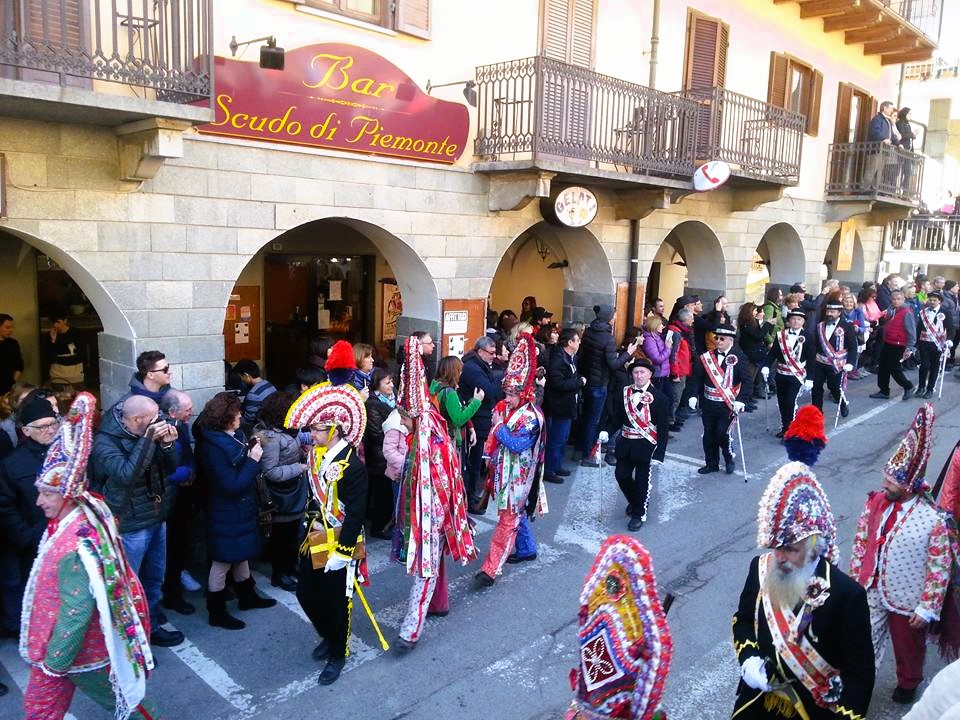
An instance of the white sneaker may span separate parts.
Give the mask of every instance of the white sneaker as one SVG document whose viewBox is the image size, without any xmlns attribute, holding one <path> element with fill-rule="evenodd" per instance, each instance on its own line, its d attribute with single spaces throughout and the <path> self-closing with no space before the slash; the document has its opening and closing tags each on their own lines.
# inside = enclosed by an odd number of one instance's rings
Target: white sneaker
<svg viewBox="0 0 960 720">
<path fill-rule="evenodd" d="M 192 577 L 188 571 L 183 570 L 180 577 L 183 588 L 188 592 L 195 592 L 201 590 L 201 585 Z"/>
</svg>

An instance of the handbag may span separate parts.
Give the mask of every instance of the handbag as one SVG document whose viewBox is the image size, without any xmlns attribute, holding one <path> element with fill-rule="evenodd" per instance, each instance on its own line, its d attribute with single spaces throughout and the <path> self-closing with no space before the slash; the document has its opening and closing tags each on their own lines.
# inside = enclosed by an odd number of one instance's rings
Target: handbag
<svg viewBox="0 0 960 720">
<path fill-rule="evenodd" d="M 306 543 L 311 560 L 312 568 L 316 570 L 322 570 L 326 565 L 330 552 L 334 550 L 338 541 L 341 532 L 341 528 L 320 527 L 319 529 L 308 532 Z M 359 536 L 352 555 L 352 560 L 359 560 L 366 557 L 366 551 L 363 537 Z"/>
<path fill-rule="evenodd" d="M 266 538 L 270 536 L 273 520 L 273 516 L 276 510 L 276 505 L 271 494 L 266 478 L 265 473 L 259 472 L 256 478 L 256 490 L 258 505 L 258 519 L 257 523 L 260 533 Z"/>
</svg>

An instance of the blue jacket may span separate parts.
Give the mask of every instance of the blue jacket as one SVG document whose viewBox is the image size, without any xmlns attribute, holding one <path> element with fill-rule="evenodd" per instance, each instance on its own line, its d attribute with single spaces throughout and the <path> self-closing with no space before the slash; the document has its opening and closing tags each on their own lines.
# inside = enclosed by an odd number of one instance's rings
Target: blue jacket
<svg viewBox="0 0 960 720">
<path fill-rule="evenodd" d="M 872 118 L 869 124 L 867 142 L 877 142 L 889 139 L 892 141 L 892 126 L 889 120 L 879 112 Z"/>
<path fill-rule="evenodd" d="M 247 457 L 246 438 L 239 429 L 234 436 L 222 431 L 208 430 L 197 436 L 196 458 L 205 479 L 204 493 L 207 517 L 207 536 L 209 559 L 227 563 L 241 562 L 255 558 L 259 554 L 260 542 L 257 525 L 258 507 L 256 481 L 259 470 L 259 463 Z"/>
</svg>

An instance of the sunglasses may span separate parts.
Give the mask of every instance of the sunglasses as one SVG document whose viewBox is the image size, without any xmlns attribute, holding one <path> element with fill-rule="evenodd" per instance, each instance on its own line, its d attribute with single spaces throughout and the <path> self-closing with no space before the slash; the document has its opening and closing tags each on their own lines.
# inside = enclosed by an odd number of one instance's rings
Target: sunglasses
<svg viewBox="0 0 960 720">
<path fill-rule="evenodd" d="M 170 366 L 169 364 L 161 368 L 157 368 L 149 371 L 147 372 L 156 372 L 166 374 L 168 374 L 170 370 Z"/>
</svg>

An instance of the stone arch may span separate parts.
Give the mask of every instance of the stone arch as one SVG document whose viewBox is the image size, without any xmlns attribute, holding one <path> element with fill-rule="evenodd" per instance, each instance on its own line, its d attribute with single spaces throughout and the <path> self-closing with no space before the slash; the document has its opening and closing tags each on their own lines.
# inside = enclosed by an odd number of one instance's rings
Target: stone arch
<svg viewBox="0 0 960 720">
<path fill-rule="evenodd" d="M 603 303 L 614 304 L 615 285 L 609 261 L 598 239 L 586 228 L 565 228 L 541 221 L 532 225 L 518 235 L 505 251 L 493 277 L 490 292 L 492 307 L 499 311 L 508 308 L 512 309 L 519 315 L 522 298 L 532 294 L 540 304 L 555 313 L 554 319 L 564 324 L 590 322 L 595 318 L 592 306 Z"/>
<path fill-rule="evenodd" d="M 762 237 L 757 252 L 766 263 L 769 274 L 769 283 L 785 288 L 795 283 L 803 282 L 806 274 L 806 261 L 802 241 L 797 231 L 789 223 L 777 223 L 769 228 Z"/>
<path fill-rule="evenodd" d="M 710 227 L 699 221 L 685 221 L 674 227 L 662 242 L 647 272 L 647 301 L 659 296 L 663 298 L 669 308 L 674 300 L 684 293 L 700 295 L 706 307 L 717 296 L 725 293 L 727 284 L 725 258 L 718 238 Z"/>
<path fill-rule="evenodd" d="M 854 289 L 858 288 L 865 279 L 865 265 L 863 248 L 858 231 L 854 231 L 853 236 L 850 269 L 838 271 L 840 251 L 841 232 L 838 230 L 834 235 L 825 253 L 821 273 L 822 279 L 837 279 L 843 284 L 849 285 Z"/>
</svg>

